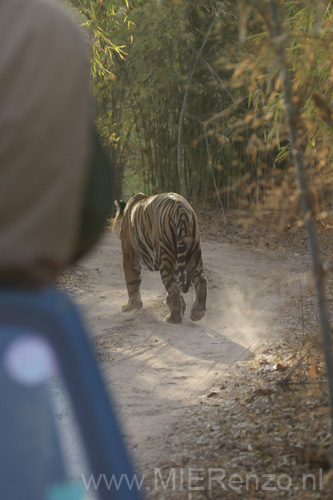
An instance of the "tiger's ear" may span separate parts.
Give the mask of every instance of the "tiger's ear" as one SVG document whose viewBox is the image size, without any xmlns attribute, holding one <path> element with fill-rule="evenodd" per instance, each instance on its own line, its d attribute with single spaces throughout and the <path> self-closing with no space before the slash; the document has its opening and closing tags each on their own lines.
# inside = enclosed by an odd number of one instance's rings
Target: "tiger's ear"
<svg viewBox="0 0 333 500">
<path fill-rule="evenodd" d="M 121 214 L 123 213 L 126 205 L 126 202 L 123 201 L 119 199 L 116 199 L 114 202 L 118 212 Z"/>
</svg>

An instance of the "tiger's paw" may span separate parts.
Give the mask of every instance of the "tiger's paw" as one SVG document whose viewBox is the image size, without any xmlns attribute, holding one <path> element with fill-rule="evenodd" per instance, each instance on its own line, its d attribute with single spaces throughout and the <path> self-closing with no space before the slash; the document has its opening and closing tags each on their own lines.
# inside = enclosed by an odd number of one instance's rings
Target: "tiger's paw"
<svg viewBox="0 0 333 500">
<path fill-rule="evenodd" d="M 192 308 L 190 315 L 191 320 L 194 321 L 198 321 L 202 319 L 205 314 L 206 310 L 207 309 L 202 309 Z"/>
<path fill-rule="evenodd" d="M 132 311 L 136 311 L 142 309 L 143 305 L 144 304 L 140 301 L 139 303 L 138 301 L 136 302 L 132 301 L 134 302 L 128 302 L 128 303 L 123 305 L 121 309 L 124 312 Z"/>
<path fill-rule="evenodd" d="M 177 324 L 178 324 L 182 322 L 182 319 L 181 315 L 177 314 L 173 314 L 171 313 L 165 317 L 165 321 L 170 323 Z"/>
</svg>

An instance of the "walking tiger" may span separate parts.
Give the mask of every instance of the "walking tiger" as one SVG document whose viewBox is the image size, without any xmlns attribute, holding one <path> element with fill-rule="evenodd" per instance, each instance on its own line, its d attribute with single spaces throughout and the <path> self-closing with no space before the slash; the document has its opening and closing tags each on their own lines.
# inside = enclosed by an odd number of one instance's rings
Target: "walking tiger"
<svg viewBox="0 0 333 500">
<path fill-rule="evenodd" d="M 206 314 L 207 280 L 204 275 L 199 230 L 196 214 L 190 205 L 181 195 L 174 193 L 166 193 L 150 196 L 140 193 L 135 195 L 126 203 L 116 199 L 117 212 L 113 224 L 114 229 L 120 228 L 120 236 L 123 258 L 123 267 L 128 294 L 128 301 L 121 310 L 128 311 L 142 308 L 142 303 L 140 290 L 141 280 L 141 264 L 145 265 L 151 270 L 159 271 L 167 294 L 166 302 L 169 307 L 169 313 L 165 320 L 171 323 L 180 323 L 185 312 L 186 304 L 180 292 L 186 293 L 193 282 L 195 289 L 195 297 L 189 317 L 194 321 L 198 321 Z"/>
</svg>

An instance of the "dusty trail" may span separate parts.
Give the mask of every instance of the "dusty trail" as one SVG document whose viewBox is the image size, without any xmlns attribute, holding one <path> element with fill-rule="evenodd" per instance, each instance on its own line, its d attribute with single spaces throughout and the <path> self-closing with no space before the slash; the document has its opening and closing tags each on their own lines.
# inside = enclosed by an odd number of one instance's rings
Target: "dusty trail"
<svg viewBox="0 0 333 500">
<path fill-rule="evenodd" d="M 297 300 L 300 290 L 299 279 L 304 270 L 304 260 L 300 256 L 278 254 L 272 251 L 251 249 L 207 241 L 203 241 L 203 256 L 209 291 L 206 316 L 196 324 L 186 317 L 181 325 L 171 325 L 163 321 L 168 309 L 163 303 L 165 292 L 158 273 L 144 270 L 142 284 L 144 309 L 136 313 L 123 313 L 119 310 L 127 298 L 122 268 L 120 241 L 108 232 L 97 248 L 79 265 L 74 277 L 75 301 L 81 306 L 102 364 L 107 383 L 112 392 L 127 440 L 139 464 L 148 464 L 158 457 L 159 450 L 154 447 L 154 437 L 162 433 L 181 417 L 185 408 L 200 403 L 200 398 L 232 371 L 233 364 L 238 360 L 246 358 L 265 342 L 273 342 L 286 331 L 286 325 L 293 319 L 288 316 L 288 306 Z M 185 297 L 189 309 L 194 296 L 191 290 Z"/>
</svg>

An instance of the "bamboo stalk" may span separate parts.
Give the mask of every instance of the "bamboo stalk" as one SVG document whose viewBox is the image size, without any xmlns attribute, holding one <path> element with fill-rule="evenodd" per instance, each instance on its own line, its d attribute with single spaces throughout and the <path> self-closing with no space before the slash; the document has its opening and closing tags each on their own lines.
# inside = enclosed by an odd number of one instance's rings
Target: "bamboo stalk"
<svg viewBox="0 0 333 500">
<path fill-rule="evenodd" d="M 182 129 L 184 117 L 187 98 L 191 82 L 196 68 L 201 56 L 203 50 L 218 18 L 218 14 L 216 14 L 213 19 L 206 34 L 205 38 L 201 46 L 191 70 L 185 91 L 180 115 L 179 120 L 178 131 L 177 154 L 177 165 L 178 173 L 179 191 L 182 195 L 182 185 L 181 162 L 181 145 Z"/>
</svg>

